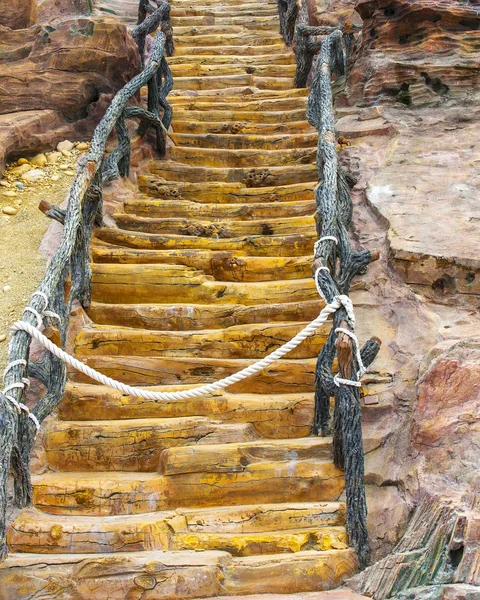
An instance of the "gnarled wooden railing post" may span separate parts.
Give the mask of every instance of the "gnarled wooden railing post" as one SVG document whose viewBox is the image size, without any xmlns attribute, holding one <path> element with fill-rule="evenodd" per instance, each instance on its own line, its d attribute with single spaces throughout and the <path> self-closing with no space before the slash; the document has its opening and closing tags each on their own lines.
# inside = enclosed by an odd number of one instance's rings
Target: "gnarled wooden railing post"
<svg viewBox="0 0 480 600">
<path fill-rule="evenodd" d="M 323 39 L 307 105 L 307 119 L 318 131 L 317 163 L 319 179 L 316 195 L 318 241 L 315 245 L 314 268 L 319 288 L 328 304 L 341 295 L 347 298 L 353 277 L 362 272 L 369 263 L 377 258 L 377 254 L 366 251 L 354 251 L 351 246 L 348 232 L 351 224 L 353 208 L 350 193 L 349 178 L 340 165 L 337 156 L 331 77 L 344 75 L 346 66 L 341 31 L 337 29 Z M 380 348 L 380 341 L 374 337 L 361 349 L 356 347 L 354 312 L 345 305 L 334 314 L 332 331 L 318 358 L 316 372 L 315 411 L 313 433 L 325 435 L 330 431 L 330 397 L 335 397 L 333 424 L 333 453 L 336 466 L 345 470 L 346 502 L 347 507 L 346 524 L 350 544 L 355 548 L 361 569 L 368 565 L 370 555 L 366 523 L 367 513 L 364 485 L 364 466 L 359 377 L 374 359 Z M 332 369 L 335 354 L 338 358 L 339 374 L 333 378 Z"/>
<path fill-rule="evenodd" d="M 89 307 L 91 295 L 91 272 L 89 264 L 89 247 L 93 226 L 101 222 L 102 184 L 116 177 L 128 176 L 130 160 L 130 141 L 126 118 L 137 117 L 161 133 L 160 149 L 165 149 L 164 133 L 171 121 L 171 109 L 166 98 L 172 87 L 172 77 L 164 56 L 168 41 L 164 33 L 159 30 L 153 41 L 151 56 L 143 71 L 129 82 L 116 94 L 94 133 L 89 151 L 79 167 L 69 192 L 66 210 L 41 202 L 41 209 L 49 216 L 64 224 L 62 240 L 47 269 L 45 276 L 24 312 L 22 320 L 28 324 L 51 332 L 51 342 L 65 347 L 72 304 L 77 300 L 84 307 Z M 63 396 L 67 379 L 65 364 L 48 352 L 41 362 L 30 361 L 30 334 L 19 329 L 13 336 L 9 348 L 9 361 L 4 378 L 4 391 L 0 395 L 0 442 L 1 462 L 0 485 L 0 561 L 7 557 L 6 537 L 7 480 L 11 472 L 14 478 L 14 504 L 21 508 L 31 503 L 30 455 L 37 429 L 44 420 L 56 407 Z M 143 86 L 150 83 L 154 84 L 156 104 L 154 113 L 138 106 L 130 107 L 126 105 Z M 46 388 L 46 394 L 39 399 L 32 410 L 22 403 L 29 376 L 37 378 Z M 158 9 L 145 19 L 146 26 L 140 31 L 151 33 L 152 23 L 158 23 L 159 16 L 169 16 L 169 4 L 163 1 Z M 117 132 L 118 144 L 114 151 L 104 160 L 107 141 L 114 128 Z"/>
</svg>

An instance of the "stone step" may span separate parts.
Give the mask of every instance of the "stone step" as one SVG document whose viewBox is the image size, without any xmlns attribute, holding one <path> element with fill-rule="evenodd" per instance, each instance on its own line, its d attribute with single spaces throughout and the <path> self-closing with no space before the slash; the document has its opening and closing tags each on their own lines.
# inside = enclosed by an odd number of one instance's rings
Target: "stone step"
<svg viewBox="0 0 480 600">
<path fill-rule="evenodd" d="M 203 26 L 210 26 L 239 25 L 251 31 L 259 32 L 265 30 L 273 32 L 278 31 L 279 25 L 278 14 L 263 16 L 246 15 L 234 16 L 203 15 L 195 16 L 176 16 L 171 18 L 172 26 L 174 31 L 182 27 L 196 27 L 200 29 Z"/>
<path fill-rule="evenodd" d="M 59 418 L 66 421 L 83 421 L 93 414 L 97 420 L 177 418 L 186 416 L 205 417 L 228 424 L 251 423 L 262 437 L 269 438 L 279 437 L 286 438 L 309 436 L 313 413 L 313 394 L 307 393 L 275 394 L 235 394 L 224 390 L 215 392 L 204 397 L 182 400 L 158 402 L 124 394 L 105 386 L 68 382 L 62 402 L 58 409 Z M 151 391 L 166 391 L 185 390 L 194 386 L 156 386 L 147 388 Z"/>
<path fill-rule="evenodd" d="M 176 162 L 191 166 L 222 168 L 251 168 L 261 164 L 263 168 L 285 166 L 296 167 L 296 166 L 316 163 L 317 147 L 286 149 L 274 149 L 270 150 L 256 149 L 239 149 L 205 148 L 200 152 L 197 148 L 193 148 L 181 146 L 174 146 L 169 149 L 169 158 Z M 259 113 L 257 118 L 261 118 L 263 113 Z M 207 115 L 211 113 L 201 113 Z"/>
<path fill-rule="evenodd" d="M 285 51 L 285 45 L 282 45 L 277 32 L 273 31 L 260 30 L 258 33 L 253 32 L 245 26 L 241 25 L 214 25 L 201 27 L 189 26 L 177 26 L 174 30 L 174 40 L 176 49 L 185 46 L 189 47 L 194 46 L 198 48 L 207 48 L 212 46 L 223 47 L 233 46 L 242 48 L 253 46 L 251 47 L 273 46 L 280 47 Z"/>
<path fill-rule="evenodd" d="M 269 186 L 258 188 L 248 188 L 239 183 L 202 182 L 198 183 L 174 182 L 168 182 L 154 174 L 139 176 L 138 181 L 141 190 L 150 196 L 157 198 L 185 200 L 193 201 L 197 203 L 238 204 L 242 207 L 246 204 L 257 203 L 291 202 L 312 199 L 317 182 L 296 183 L 284 186 Z"/>
<path fill-rule="evenodd" d="M 205 45 L 205 42 L 200 45 L 184 45 L 185 40 L 180 37 L 175 39 L 177 42 L 175 50 L 175 57 L 181 57 L 186 56 L 193 57 L 206 56 L 204 57 L 223 56 L 255 56 L 262 55 L 266 56 L 271 55 L 290 55 L 291 53 L 282 42 L 278 42 L 278 37 L 267 38 L 265 45 L 258 45 L 258 39 L 255 35 L 255 38 L 250 38 L 250 43 L 254 40 L 257 45 L 234 45 L 233 40 L 231 45 L 220 45 L 216 44 L 210 45 Z M 248 40 L 243 43 L 247 44 Z M 169 58 L 169 64 L 171 59 Z"/>
<path fill-rule="evenodd" d="M 306 278 L 310 277 L 312 257 L 308 256 L 302 257 L 240 257 L 241 253 L 225 252 L 217 252 L 205 250 L 197 250 L 194 254 L 189 250 L 140 250 L 124 249 L 111 245 L 94 245 L 92 249 L 92 260 L 97 263 L 130 264 L 172 264 L 183 265 L 200 269 L 207 275 L 212 276 L 216 281 L 245 282 L 274 281 L 280 277 L 284 280 Z"/>
<path fill-rule="evenodd" d="M 239 168 L 231 167 L 230 168 L 193 166 L 171 161 L 160 162 L 154 161 L 151 165 L 151 171 L 168 181 L 213 182 L 240 182 L 247 187 L 277 186 L 305 182 L 317 182 L 318 178 L 316 163 L 295 165 L 295 170 L 291 165 L 283 166 L 273 166 L 265 167 L 252 164 L 250 167 Z"/>
<path fill-rule="evenodd" d="M 105 303 L 158 303 L 233 304 L 255 305 L 260 304 L 318 300 L 318 293 L 313 278 L 244 283 L 215 281 L 198 270 L 180 265 L 157 264 L 151 265 L 107 264 L 92 264 L 92 281 L 93 285 L 92 300 Z"/>
<path fill-rule="evenodd" d="M 185 17 L 202 17 L 208 20 L 212 17 L 216 18 L 220 17 L 224 18 L 231 17 L 255 18 L 262 17 L 276 17 L 278 14 L 278 10 L 274 5 L 266 6 L 260 6 L 257 4 L 240 4 L 236 6 L 229 5 L 225 6 L 219 5 L 202 6 L 204 5 L 192 6 L 179 6 L 175 5 L 170 12 L 171 19 Z"/>
<path fill-rule="evenodd" d="M 289 90 L 293 85 L 293 76 L 265 76 L 242 73 L 236 74 L 189 76 L 175 76 L 175 87 L 177 91 L 203 90 L 208 91 L 223 89 L 230 91 L 228 88 L 244 86 L 253 87 L 260 89 L 273 91 L 276 90 Z"/>
<path fill-rule="evenodd" d="M 187 106 L 185 108 L 182 106 L 175 108 L 172 126 L 175 132 L 175 121 L 184 121 L 190 119 L 197 122 L 244 122 L 255 123 L 274 124 L 280 121 L 300 122 L 306 120 L 306 110 L 304 106 L 293 110 L 284 110 L 278 111 L 262 110 L 258 107 L 253 110 L 243 110 L 242 106 L 237 106 L 235 110 L 221 110 L 213 105 L 213 110 L 193 110 Z M 270 163 L 265 162 L 266 166 Z M 262 164 L 264 164 L 262 156 Z"/>
<path fill-rule="evenodd" d="M 154 199 L 148 195 L 143 196 L 139 195 L 134 199 L 125 201 L 124 209 L 127 214 L 144 217 L 157 218 L 161 217 L 170 218 L 191 218 L 192 214 L 201 219 L 206 219 L 214 221 L 230 219 L 241 220 L 270 219 L 279 219 L 309 215 L 313 215 L 316 208 L 315 200 L 312 193 L 312 199 L 288 202 L 254 203 L 243 205 L 238 203 L 232 204 L 206 204 L 180 199 Z"/>
<path fill-rule="evenodd" d="M 307 99 L 309 90 L 304 88 L 284 90 L 264 90 L 251 86 L 239 86 L 241 87 L 221 88 L 214 90 L 191 90 L 185 91 L 173 89 L 168 96 L 169 102 L 173 105 L 180 103 L 190 103 L 194 100 L 200 103 L 211 102 L 238 103 L 242 103 L 246 101 L 275 100 L 289 100 L 300 98 Z M 145 86 L 142 91 L 148 91 Z"/>
<path fill-rule="evenodd" d="M 197 472 L 166 476 L 148 472 L 108 471 L 49 472 L 32 478 L 34 507 L 47 513 L 71 515 L 96 515 L 100 516 L 144 513 L 180 507 L 204 507 L 252 504 L 260 498 L 266 503 L 327 501 L 336 501 L 342 493 L 344 485 L 343 472 L 335 468 L 331 461 L 322 461 L 311 459 L 286 462 L 264 461 L 247 465 L 241 472 Z"/>
<path fill-rule="evenodd" d="M 282 346 L 309 324 L 307 322 L 263 323 L 233 326 L 228 328 L 192 331 L 157 331 L 109 325 L 92 325 L 81 329 L 75 337 L 74 351 L 77 357 L 98 355 L 109 356 L 124 355 L 158 357 L 190 357 L 225 358 L 231 359 L 244 358 L 260 359 Z M 288 355 L 290 359 L 311 358 L 317 357 L 330 333 L 331 325 L 327 323 L 319 328 Z"/>
<path fill-rule="evenodd" d="M 171 133 L 170 138 L 177 147 L 180 146 L 196 149 L 200 148 L 205 149 L 226 149 L 237 150 L 260 149 L 270 151 L 286 149 L 316 148 L 317 139 L 317 135 L 312 133 L 298 134 L 249 135 L 243 134 L 203 134 Z"/>
<path fill-rule="evenodd" d="M 219 121 L 206 121 L 176 120 L 172 125 L 173 133 L 214 134 L 225 134 L 268 135 L 272 136 L 290 134 L 300 134 L 303 132 L 309 134 L 314 132 L 312 126 L 305 120 L 294 121 L 290 122 L 264 123 L 256 123 L 252 124 L 247 121 L 231 121 L 227 122 Z"/>
<path fill-rule="evenodd" d="M 237 443 L 254 439 L 259 436 L 253 426 L 247 423 L 226 424 L 203 417 L 193 416 L 176 418 L 88 421 L 58 421 L 51 424 L 45 431 L 44 446 L 49 466 L 55 470 L 72 471 L 113 471 L 158 472 L 160 457 L 163 451 L 173 445 Z"/>
<path fill-rule="evenodd" d="M 325 550 L 344 548 L 344 530 L 345 508 L 343 503 L 333 503 L 264 504 L 208 509 L 182 509 L 137 515 L 105 517 L 76 516 L 75 520 L 68 516 L 47 514 L 32 508 L 24 509 L 16 519 L 8 535 L 8 543 L 11 552 L 76 553 L 136 552 L 158 550 L 226 550 L 236 555 L 269 554 L 299 551 L 308 544 L 308 549 Z"/>
<path fill-rule="evenodd" d="M 277 256 L 281 257 L 294 256 L 313 256 L 313 247 L 317 237 L 313 231 L 306 231 L 302 234 L 280 235 L 274 236 L 270 235 L 246 236 L 235 238 L 198 237 L 189 235 L 173 235 L 123 231 L 118 229 L 105 229 L 94 232 L 95 239 L 106 243 L 128 248 L 148 250 L 195 249 L 218 251 L 240 251 L 242 255 L 253 256 Z"/>
<path fill-rule="evenodd" d="M 210 63 L 204 64 L 172 64 L 171 70 L 174 80 L 185 78 L 200 77 L 212 78 L 212 77 L 220 79 L 224 77 L 247 74 L 256 77 L 275 78 L 273 77 L 286 78 L 289 82 L 294 77 L 296 68 L 290 59 L 287 64 L 282 63 L 280 64 L 270 62 L 268 57 L 257 63 L 253 60 L 252 64 L 243 64 L 236 59 L 230 64 L 214 64 Z"/>
<path fill-rule="evenodd" d="M 113 216 L 119 228 L 132 232 L 136 231 L 148 233 L 177 235 L 223 239 L 236 238 L 246 235 L 252 236 L 264 235 L 273 236 L 307 232 L 316 229 L 313 214 L 278 218 L 269 217 L 264 219 L 246 220 L 233 219 L 229 220 L 208 220 L 202 221 L 195 217 L 185 218 L 173 218 L 147 217 L 120 213 Z"/>
<path fill-rule="evenodd" d="M 291 65 L 295 63 L 295 59 L 293 53 L 281 52 L 274 53 L 270 52 L 266 54 L 242 55 L 235 53 L 231 55 L 225 54 L 195 54 L 191 55 L 185 54 L 176 55 L 168 58 L 168 63 L 170 67 L 183 65 L 186 66 L 203 65 L 210 66 L 223 65 L 221 66 L 248 65 L 262 66 L 269 65 Z M 243 47 L 235 47 L 240 50 Z"/>
<path fill-rule="evenodd" d="M 230 359 L 196 358 L 159 358 L 123 356 L 92 356 L 83 358 L 82 362 L 108 376 L 128 384 L 138 386 L 179 386 L 192 384 L 198 386 L 213 382 L 233 374 L 255 362 L 253 359 Z M 315 370 L 317 358 L 313 359 L 281 359 L 259 373 L 229 387 L 229 392 L 238 393 L 279 394 L 304 393 L 313 393 Z M 72 369 L 69 374 L 73 382 L 92 383 L 90 378 Z"/>
<path fill-rule="evenodd" d="M 72 589 L 77 597 L 92 598 L 92 590 L 98 589 L 100 581 L 102 597 L 111 600 L 121 600 L 138 597 L 148 590 L 155 590 L 154 595 L 148 594 L 151 598 L 175 598 L 179 600 L 218 596 L 264 593 L 286 593 L 313 590 L 325 590 L 337 587 L 348 577 L 354 574 L 357 566 L 354 551 L 348 550 L 314 551 L 252 557 L 232 557 L 229 553 L 218 551 L 194 552 L 190 551 L 172 552 L 152 551 L 148 552 L 103 554 L 60 554 L 50 555 L 27 553 L 12 553 L 0 568 L 0 588 L 9 590 L 11 597 L 20 600 L 36 597 L 49 598 L 54 583 L 57 596 L 72 597 Z"/>
<path fill-rule="evenodd" d="M 186 109 L 196 111 L 224 110 L 261 111 L 272 111 L 282 109 L 303 109 L 305 115 L 306 109 L 306 99 L 304 96 L 288 97 L 274 97 L 260 98 L 240 95 L 238 96 L 207 96 L 195 97 L 188 99 L 188 97 L 176 97 L 176 101 L 172 101 L 172 105 L 176 107 L 176 111 Z"/>
</svg>

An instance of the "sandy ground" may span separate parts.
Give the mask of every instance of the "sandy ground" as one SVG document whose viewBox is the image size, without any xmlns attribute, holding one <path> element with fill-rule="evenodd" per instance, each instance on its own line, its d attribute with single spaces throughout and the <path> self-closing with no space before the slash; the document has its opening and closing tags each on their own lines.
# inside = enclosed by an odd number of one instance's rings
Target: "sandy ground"
<svg viewBox="0 0 480 600">
<path fill-rule="evenodd" d="M 47 261 L 40 251 L 39 245 L 51 221 L 37 208 L 42 199 L 58 205 L 63 201 L 73 179 L 72 175 L 63 174 L 58 182 L 46 182 L 33 184 L 25 190 L 18 190 L 16 198 L 7 197 L 0 191 L 0 340 L 6 334 L 6 339 L 0 342 L 0 375 L 5 367 L 8 354 L 9 326 L 22 315 L 23 310 L 44 275 Z M 19 212 L 13 216 L 6 216 L 2 211 L 5 206 L 18 206 Z"/>
</svg>

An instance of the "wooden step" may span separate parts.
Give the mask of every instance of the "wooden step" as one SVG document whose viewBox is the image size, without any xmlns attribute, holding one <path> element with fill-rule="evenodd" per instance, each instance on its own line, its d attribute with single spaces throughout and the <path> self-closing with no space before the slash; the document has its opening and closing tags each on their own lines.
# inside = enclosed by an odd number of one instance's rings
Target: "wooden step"
<svg viewBox="0 0 480 600">
<path fill-rule="evenodd" d="M 256 41 L 257 45 L 234 45 L 234 41 L 231 45 L 205 45 L 205 42 L 195 45 L 185 45 L 185 40 L 178 36 L 176 39 L 175 57 L 190 56 L 188 57 L 199 56 L 211 57 L 216 56 L 256 56 L 261 55 L 265 56 L 272 55 L 290 55 L 291 51 L 287 49 L 284 44 L 274 37 L 266 39 L 265 45 L 258 45 L 258 41 L 256 36 L 249 41 Z M 168 59 L 170 64 L 171 58 Z"/>
<path fill-rule="evenodd" d="M 291 65 L 295 63 L 295 59 L 293 54 L 285 51 L 275 53 L 269 52 L 270 53 L 260 54 L 240 55 L 236 53 L 231 55 L 227 54 L 190 54 L 177 54 L 168 58 L 168 63 L 170 67 L 181 65 L 187 66 L 202 65 L 211 67 L 218 65 L 248 65 L 252 66 L 267 65 Z M 243 47 L 234 47 L 238 49 Z"/>
<path fill-rule="evenodd" d="M 313 397 L 312 393 L 264 394 L 251 393 L 237 394 L 226 391 L 218 391 L 204 397 L 182 400 L 157 402 L 127 395 L 104 386 L 69 382 L 63 399 L 58 410 L 59 418 L 68 421 L 88 421 L 91 414 L 98 420 L 178 418 L 183 417 L 205 417 L 228 424 L 251 423 L 260 436 L 267 438 L 295 438 L 309 435 L 313 412 Z M 193 385 L 175 386 L 157 386 L 149 387 L 149 391 L 172 391 L 190 389 Z"/>
<path fill-rule="evenodd" d="M 211 92 L 214 90 L 231 88 L 241 86 L 251 86 L 266 90 L 286 90 L 291 88 L 293 84 L 293 76 L 282 76 L 262 75 L 241 73 L 239 74 L 208 75 L 188 76 L 179 76 L 175 77 L 175 86 L 177 91 L 194 90 L 207 90 Z"/>
<path fill-rule="evenodd" d="M 239 87 L 222 88 L 214 90 L 172 90 L 169 95 L 169 101 L 172 105 L 185 103 L 189 104 L 194 100 L 200 103 L 212 102 L 229 103 L 241 103 L 250 101 L 273 100 L 294 100 L 300 98 L 305 102 L 308 97 L 308 89 L 303 88 L 283 90 L 264 90 L 251 86 L 241 86 Z M 146 87 L 141 90 L 147 92 Z"/>
<path fill-rule="evenodd" d="M 286 78 L 289 82 L 295 75 L 296 66 L 289 60 L 287 64 L 270 64 L 268 58 L 259 63 L 253 62 L 253 64 L 243 64 L 236 59 L 230 64 L 214 64 L 210 63 L 206 64 L 173 64 L 170 69 L 175 80 L 185 78 L 199 77 L 214 78 L 219 80 L 224 77 L 246 74 L 255 77 L 275 78 L 273 77 Z"/>
<path fill-rule="evenodd" d="M 328 550 L 343 544 L 345 511 L 343 503 L 330 503 L 264 504 L 208 509 L 182 509 L 137 515 L 105 517 L 77 516 L 74 521 L 68 516 L 44 513 L 33 508 L 24 509 L 15 521 L 7 536 L 10 552 L 81 553 L 131 552 L 158 550 L 212 549 L 234 551 L 235 555 L 266 554 L 297 551 L 307 544 L 311 549 Z"/>
<path fill-rule="evenodd" d="M 131 231 L 138 231 L 148 233 L 166 234 L 222 238 L 235 238 L 246 235 L 287 235 L 293 233 L 300 233 L 315 229 L 313 214 L 296 217 L 292 216 L 281 218 L 267 218 L 255 220 L 241 220 L 237 219 L 227 220 L 215 220 L 201 221 L 195 218 L 161 218 L 137 216 L 130 214 L 114 214 L 113 216 L 120 229 Z"/>
<path fill-rule="evenodd" d="M 197 386 L 213 382 L 237 372 L 253 363 L 253 359 L 234 359 L 192 358 L 161 358 L 122 356 L 92 356 L 81 358 L 84 363 L 106 375 L 131 385 L 150 386 L 162 385 L 177 386 L 193 384 Z M 281 359 L 261 372 L 229 387 L 231 393 L 257 393 L 261 394 L 278 393 L 283 394 L 313 392 L 316 359 Z M 72 369 L 70 376 L 75 382 L 92 383 L 90 378 Z"/>
<path fill-rule="evenodd" d="M 171 133 L 170 136 L 176 147 L 179 146 L 195 148 L 230 149 L 238 150 L 253 149 L 272 150 L 289 149 L 316 148 L 317 135 L 312 133 L 298 134 L 246 135 L 248 134 L 218 134 L 206 133 L 202 134 L 180 133 Z"/>
<path fill-rule="evenodd" d="M 108 471 L 66 472 L 47 473 L 33 477 L 33 504 L 42 511 L 54 514 L 96 515 L 100 516 L 144 513 L 179 507 L 210 507 L 218 505 L 240 505 L 254 502 L 260 498 L 266 503 L 326 501 L 338 500 L 344 488 L 343 473 L 334 467 L 331 461 L 322 461 L 311 459 L 286 462 L 265 461 L 248 465 L 240 472 L 199 472 L 166 476 L 148 472 Z"/>
<path fill-rule="evenodd" d="M 313 278 L 244 283 L 230 282 L 218 282 L 205 275 L 199 270 L 181 265 L 157 264 L 150 265 L 112 264 L 103 264 L 97 263 L 92 265 L 92 281 L 93 285 L 92 300 L 104 303 L 155 303 L 234 304 L 250 305 L 317 300 L 318 294 Z"/>
<path fill-rule="evenodd" d="M 236 204 L 266 203 L 310 200 L 314 195 L 314 190 L 317 184 L 316 182 L 296 183 L 284 186 L 267 186 L 259 188 L 248 188 L 239 183 L 202 182 L 198 183 L 169 182 L 153 174 L 139 176 L 139 185 L 141 190 L 152 197 L 163 198 L 175 198 L 181 200 L 188 200 L 201 203 Z"/>
<path fill-rule="evenodd" d="M 238 134 L 253 135 L 273 135 L 300 134 L 304 132 L 307 134 L 314 132 L 312 127 L 302 116 L 302 120 L 292 122 L 288 121 L 282 121 L 270 123 L 257 123 L 253 124 L 246 121 L 232 121 L 228 122 L 220 121 L 211 121 L 207 122 L 176 119 L 172 125 L 173 133 L 180 133 L 207 134 L 225 134 L 234 135 Z"/>
<path fill-rule="evenodd" d="M 205 417 L 192 416 L 188 417 L 157 419 L 144 419 L 97 421 L 61 421 L 53 423 L 46 429 L 44 444 L 48 463 L 53 469 L 67 471 L 80 471 L 88 469 L 92 471 L 133 471 L 158 472 L 160 456 L 164 450 L 174 445 L 238 443 L 259 437 L 253 426 L 247 423 L 228 424 L 212 421 Z"/>
<path fill-rule="evenodd" d="M 147 552 L 102 554 L 57 554 L 53 555 L 13 553 L 0 567 L 0 587 L 8 590 L 12 597 L 21 600 L 51 596 L 52 582 L 55 582 L 56 593 L 71 596 L 72 587 L 78 597 L 92 598 L 92 590 L 98 590 L 100 580 L 102 596 L 111 600 L 124 600 L 129 597 L 134 598 L 146 590 L 156 590 L 151 598 L 176 598 L 180 600 L 227 595 L 266 593 L 285 593 L 331 589 L 338 586 L 356 571 L 356 560 L 353 550 L 347 549 L 324 552 L 310 551 L 287 554 L 232 558 L 229 553 L 218 551 Z"/>
<path fill-rule="evenodd" d="M 256 33 L 241 25 L 218 25 L 197 27 L 193 26 L 179 26 L 177 25 L 174 30 L 174 39 L 176 48 L 194 46 L 200 48 L 215 46 L 220 47 L 228 46 L 243 47 L 255 46 L 260 47 L 268 45 L 279 46 L 279 37 L 277 31 L 270 31 L 262 30 Z M 280 47 L 285 48 L 285 46 L 280 44 Z"/>
<path fill-rule="evenodd" d="M 194 26 L 200 29 L 202 26 L 229 25 L 239 25 L 248 30 L 261 31 L 265 30 L 274 31 L 278 30 L 278 16 L 261 16 L 257 17 L 252 15 L 228 16 L 206 15 L 201 15 L 197 16 L 177 16 L 171 18 L 172 26 L 174 31 L 178 28 L 187 26 L 191 27 Z"/>
<path fill-rule="evenodd" d="M 177 146 L 170 148 L 169 153 L 171 160 L 188 165 L 210 167 L 241 167 L 250 168 L 261 163 L 265 167 L 277 167 L 288 164 L 292 170 L 298 165 L 312 164 L 316 163 L 317 146 L 308 148 L 282 149 L 241 149 L 203 148 L 201 154 L 197 148 Z M 267 113 L 258 113 L 259 118 Z M 207 115 L 211 113 L 201 112 Z"/>
</svg>

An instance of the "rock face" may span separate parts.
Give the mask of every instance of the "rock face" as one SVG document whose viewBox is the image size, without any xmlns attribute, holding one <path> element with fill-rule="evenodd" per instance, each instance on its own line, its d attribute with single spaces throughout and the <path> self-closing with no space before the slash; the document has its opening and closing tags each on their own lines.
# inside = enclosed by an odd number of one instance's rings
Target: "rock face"
<svg viewBox="0 0 480 600">
<path fill-rule="evenodd" d="M 0 0 L 0 25 L 12 29 L 20 29 L 27 28 L 35 24 L 37 17 L 37 0 Z"/>
<path fill-rule="evenodd" d="M 104 113 L 112 95 L 137 73 L 140 67 L 136 44 L 129 35 L 125 26 L 112 17 L 92 18 L 69 18 L 53 26 L 40 26 L 19 30 L 3 29 L 1 33 L 0 58 L 0 169 L 11 150 L 19 155 L 52 146 L 62 139 L 88 135 Z"/>
<path fill-rule="evenodd" d="M 480 32 L 478 28 L 478 9 L 474 4 L 457 2 L 453 0 L 360 0 L 357 4 L 357 9 L 364 22 L 358 55 L 351 77 L 350 102 L 393 104 L 399 102 L 407 106 L 440 105 L 453 101 L 459 103 L 469 103 L 478 99 L 480 78 L 479 65 Z"/>
</svg>

